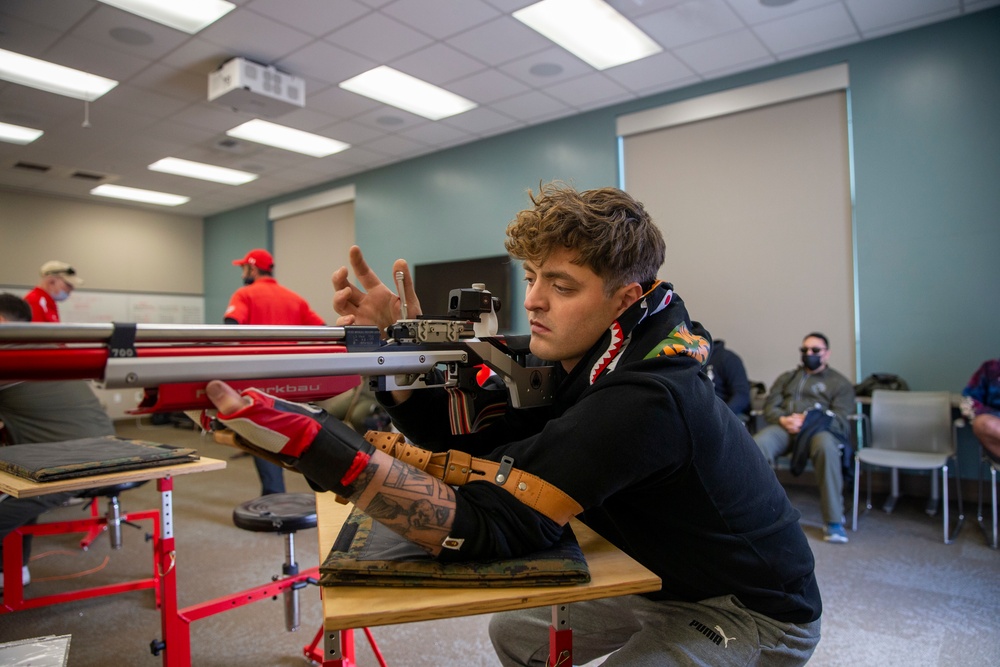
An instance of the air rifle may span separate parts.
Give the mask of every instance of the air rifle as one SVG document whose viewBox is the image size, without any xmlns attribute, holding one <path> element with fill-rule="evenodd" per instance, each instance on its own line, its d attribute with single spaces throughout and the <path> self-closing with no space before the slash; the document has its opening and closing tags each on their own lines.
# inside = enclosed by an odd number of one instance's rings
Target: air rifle
<svg viewBox="0 0 1000 667">
<path fill-rule="evenodd" d="M 122 323 L 80 324 L 0 323 L 0 384 L 13 381 L 67 380 L 77 379 L 94 380 L 104 389 L 142 389 L 143 397 L 133 414 L 195 410 L 212 407 L 203 390 L 209 380 L 222 379 L 237 389 L 255 387 L 290 400 L 304 402 L 325 399 L 357 386 L 364 376 L 375 390 L 421 389 L 439 386 L 477 390 L 476 375 L 484 364 L 505 382 L 513 407 L 532 407 L 550 403 L 553 391 L 552 367 L 526 367 L 527 349 L 518 348 L 524 337 L 505 338 L 485 334 L 484 325 L 500 304 L 478 284 L 471 289 L 451 290 L 448 316 L 401 319 L 387 329 L 387 340 L 374 326 L 287 326 L 177 325 Z"/>
</svg>

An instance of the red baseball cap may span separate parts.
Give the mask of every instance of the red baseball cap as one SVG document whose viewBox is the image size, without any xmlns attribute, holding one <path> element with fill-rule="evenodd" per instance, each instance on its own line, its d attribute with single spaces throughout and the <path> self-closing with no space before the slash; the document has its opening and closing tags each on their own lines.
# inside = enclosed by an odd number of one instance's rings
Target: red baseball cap
<svg viewBox="0 0 1000 667">
<path fill-rule="evenodd" d="M 273 269 L 274 263 L 272 255 L 266 249 L 253 249 L 247 253 L 243 259 L 233 260 L 232 264 L 235 266 L 253 265 L 264 271 L 270 272 Z"/>
</svg>

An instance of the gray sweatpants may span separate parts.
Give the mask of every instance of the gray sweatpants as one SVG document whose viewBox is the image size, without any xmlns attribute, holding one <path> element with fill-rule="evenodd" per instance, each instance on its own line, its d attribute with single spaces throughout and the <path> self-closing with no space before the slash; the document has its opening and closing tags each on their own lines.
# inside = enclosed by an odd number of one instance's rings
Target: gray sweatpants
<svg viewBox="0 0 1000 667">
<path fill-rule="evenodd" d="M 842 458 L 839 440 L 828 431 L 820 431 L 809 440 L 809 456 L 814 468 L 820 493 L 820 504 L 824 523 L 842 523 L 844 515 Z M 769 425 L 754 435 L 754 440 L 769 462 L 773 463 L 775 458 L 788 452 L 793 444 L 792 437 L 779 425 Z"/>
<path fill-rule="evenodd" d="M 793 667 L 803 665 L 808 661 L 820 639 L 820 620 L 802 624 L 781 623 L 745 608 L 734 596 L 724 596 L 693 603 L 670 601 L 651 601 L 641 596 L 632 595 L 575 603 L 569 605 L 569 624 L 572 630 L 573 664 L 582 665 L 606 655 L 603 666 L 660 667 L 675 665 L 712 667 L 758 665 Z M 490 623 L 490 637 L 503 667 L 544 666 L 548 656 L 551 607 L 544 607 L 495 614 Z"/>
</svg>

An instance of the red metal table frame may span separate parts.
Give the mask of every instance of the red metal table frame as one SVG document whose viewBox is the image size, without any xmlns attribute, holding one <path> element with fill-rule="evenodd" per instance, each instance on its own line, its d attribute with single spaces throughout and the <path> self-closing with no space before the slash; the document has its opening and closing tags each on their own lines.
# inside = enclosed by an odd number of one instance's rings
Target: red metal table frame
<svg viewBox="0 0 1000 667">
<path fill-rule="evenodd" d="M 183 617 L 177 607 L 176 557 L 173 512 L 173 476 L 222 469 L 227 465 L 224 461 L 203 457 L 196 461 L 175 465 L 42 483 L 31 482 L 0 471 L 0 492 L 19 498 L 69 491 L 76 491 L 128 482 L 155 479 L 162 499 L 158 517 L 155 510 L 125 515 L 134 518 L 153 518 L 155 527 L 153 545 L 154 568 L 153 585 L 146 579 L 70 593 L 27 599 L 23 599 L 23 585 L 20 577 L 22 560 L 21 536 L 29 532 L 36 534 L 54 534 L 58 532 L 88 532 L 102 517 L 66 522 L 55 522 L 48 528 L 43 524 L 14 531 L 4 541 L 4 559 L 5 585 L 0 614 L 9 612 L 79 599 L 155 587 L 157 604 L 160 608 L 164 663 L 167 667 L 189 667 L 191 663 L 189 620 Z M 254 591 L 249 596 L 244 592 L 245 603 L 270 596 L 272 590 L 283 590 L 294 583 L 288 578 Z M 192 612 L 192 621 L 209 614 Z M 313 571 L 308 571 L 299 576 L 304 578 Z"/>
</svg>

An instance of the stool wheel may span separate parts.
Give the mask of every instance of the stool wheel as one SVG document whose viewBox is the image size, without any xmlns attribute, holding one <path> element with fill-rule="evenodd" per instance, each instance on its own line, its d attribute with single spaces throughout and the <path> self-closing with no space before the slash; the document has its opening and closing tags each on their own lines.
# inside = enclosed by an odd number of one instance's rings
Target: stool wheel
<svg viewBox="0 0 1000 667">
<path fill-rule="evenodd" d="M 257 532 L 292 533 L 302 529 L 315 528 L 317 523 L 315 496 L 311 493 L 281 493 L 267 495 L 242 503 L 233 510 L 233 523 L 241 529 Z"/>
<path fill-rule="evenodd" d="M 124 492 L 146 484 L 148 480 L 127 482 L 101 487 L 87 489 L 80 492 L 78 497 L 86 498 L 109 497 L 117 496 Z"/>
</svg>

